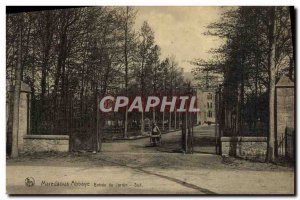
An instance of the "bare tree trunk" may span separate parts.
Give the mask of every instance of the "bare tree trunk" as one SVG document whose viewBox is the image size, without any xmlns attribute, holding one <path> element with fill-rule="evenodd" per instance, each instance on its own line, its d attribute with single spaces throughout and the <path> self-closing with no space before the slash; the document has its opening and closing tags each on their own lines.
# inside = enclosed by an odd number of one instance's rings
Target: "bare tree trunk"
<svg viewBox="0 0 300 200">
<path fill-rule="evenodd" d="M 275 144 L 276 140 L 275 135 L 275 112 L 274 114 L 275 108 L 274 110 L 275 104 L 275 77 L 276 69 L 275 62 L 276 40 L 275 36 L 276 32 L 276 22 L 275 17 L 276 7 L 272 7 L 271 13 L 271 20 L 272 20 L 270 36 L 270 45 L 269 66 L 269 76 L 270 74 L 269 81 L 269 133 L 268 142 L 267 157 L 267 161 L 271 162 L 274 161 L 276 154 L 276 148 Z"/>
<path fill-rule="evenodd" d="M 176 109 L 175 108 L 174 117 L 174 128 L 176 131 L 177 125 L 177 119 L 176 119 L 177 117 L 176 113 Z"/>
<path fill-rule="evenodd" d="M 141 115 L 141 132 L 143 135 L 144 131 L 144 113 L 142 110 Z"/>
<path fill-rule="evenodd" d="M 172 116 L 172 112 L 170 110 L 169 115 L 169 132 L 171 130 L 171 126 Z"/>
<path fill-rule="evenodd" d="M 13 114 L 13 121 L 12 140 L 12 150 L 11 157 L 13 158 L 17 158 L 19 153 L 18 150 L 18 140 L 19 120 L 19 106 L 20 100 L 21 80 L 21 71 L 22 65 L 21 67 L 22 57 L 22 21 L 23 19 L 21 14 L 20 17 L 19 32 L 18 51 L 18 57 L 16 69 L 15 74 L 15 80 L 14 95 Z"/>
<path fill-rule="evenodd" d="M 124 130 L 124 138 L 127 138 L 128 136 L 128 105 L 126 106 L 125 115 Z"/>
<path fill-rule="evenodd" d="M 162 124 L 162 128 L 163 132 L 165 129 L 164 125 L 165 117 L 165 112 L 163 111 Z"/>
<path fill-rule="evenodd" d="M 142 68 L 141 79 L 141 89 L 142 99 L 144 96 L 144 75 L 143 71 L 144 69 L 143 65 L 145 64 L 142 64 Z M 141 113 L 141 134 L 145 133 L 144 132 L 144 109 Z M 145 61 L 141 62 L 144 63 L 144 62 Z"/>
<path fill-rule="evenodd" d="M 126 9 L 126 13 L 125 30 L 125 42 L 124 49 L 125 67 L 125 86 L 126 96 L 128 96 L 128 46 L 128 27 L 129 9 L 127 5 Z M 125 114 L 124 131 L 124 138 L 126 138 L 129 136 L 127 135 L 128 129 L 128 104 L 126 107 Z"/>
<path fill-rule="evenodd" d="M 45 32 L 42 36 L 43 36 L 43 55 L 41 81 L 41 95 L 42 109 L 42 113 L 44 112 L 45 102 L 46 87 L 47 83 L 46 82 L 48 74 L 48 68 L 50 56 L 50 52 L 52 41 L 52 25 L 51 16 L 49 12 L 47 12 L 47 13 L 44 19 L 45 19 L 46 23 Z"/>
</svg>

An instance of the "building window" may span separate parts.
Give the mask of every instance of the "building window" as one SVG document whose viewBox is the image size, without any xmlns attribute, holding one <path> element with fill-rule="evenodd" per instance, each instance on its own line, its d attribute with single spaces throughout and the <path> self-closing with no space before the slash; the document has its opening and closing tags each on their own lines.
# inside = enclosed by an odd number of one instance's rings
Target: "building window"
<svg viewBox="0 0 300 200">
<path fill-rule="evenodd" d="M 210 118 L 212 118 L 212 111 L 208 111 L 207 116 Z"/>
<path fill-rule="evenodd" d="M 207 102 L 207 108 L 212 108 L 212 102 Z"/>
<path fill-rule="evenodd" d="M 208 100 L 212 100 L 212 94 L 210 93 L 208 93 L 207 98 Z"/>
</svg>

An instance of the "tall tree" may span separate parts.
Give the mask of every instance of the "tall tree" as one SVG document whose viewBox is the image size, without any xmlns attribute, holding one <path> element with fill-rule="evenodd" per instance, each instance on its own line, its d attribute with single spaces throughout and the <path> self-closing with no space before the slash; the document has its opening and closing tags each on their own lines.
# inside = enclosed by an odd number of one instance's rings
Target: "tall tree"
<svg viewBox="0 0 300 200">
<path fill-rule="evenodd" d="M 227 9 L 221 14 L 222 16 L 220 21 L 211 24 L 207 27 L 209 31 L 205 34 L 211 36 L 217 36 L 225 41 L 217 48 L 210 51 L 212 54 L 212 59 L 208 60 L 198 59 L 193 62 L 197 67 L 195 71 L 196 76 L 203 75 L 205 76 L 204 72 L 214 73 L 223 77 L 223 94 L 224 108 L 226 111 L 225 121 L 230 121 L 231 116 L 231 112 L 237 114 L 237 134 L 243 134 L 246 125 L 253 128 L 256 134 L 261 134 L 262 130 L 258 128 L 257 123 L 259 121 L 270 128 L 264 134 L 269 135 L 268 159 L 271 160 L 276 156 L 276 142 L 277 138 L 274 135 L 274 90 L 275 84 L 282 74 L 293 74 L 289 72 L 292 67 L 290 60 L 293 56 L 291 31 L 289 9 L 288 7 L 276 7 L 276 13 L 274 7 L 236 7 L 238 8 Z M 226 128 L 231 128 L 231 123 L 225 123 Z M 270 108 L 268 110 L 264 109 L 266 107 Z"/>
<path fill-rule="evenodd" d="M 125 116 L 124 112 L 106 116 L 97 110 L 97 102 L 98 98 L 108 94 L 115 95 L 122 91 L 131 96 L 140 95 L 144 96 L 163 91 L 163 68 L 160 63 L 159 46 L 155 45 L 153 32 L 146 21 L 139 32 L 135 32 L 134 26 L 136 9 L 129 7 L 87 7 L 26 13 L 22 14 L 24 21 L 22 28 L 22 40 L 21 79 L 30 86 L 32 93 L 31 112 L 31 133 L 50 134 L 57 132 L 64 134 L 70 134 L 70 150 L 73 150 L 73 135 L 83 134 L 87 137 L 93 137 L 93 150 L 97 151 L 103 135 L 105 123 L 109 121 L 118 122 L 123 119 L 124 136 L 128 135 L 128 122 L 139 114 L 131 113 Z M 20 28 L 18 15 L 7 15 L 7 75 L 7 80 L 10 85 L 15 81 L 19 57 L 18 41 Z M 169 74 L 166 74 L 165 88 L 170 88 Z M 142 120 L 151 114 L 142 112 Z M 160 113 L 156 113 L 155 118 L 160 119 Z"/>
<path fill-rule="evenodd" d="M 270 161 L 274 161 L 276 155 L 275 154 L 276 150 L 275 141 L 276 141 L 275 136 L 275 84 L 276 78 L 275 80 L 276 67 L 275 63 L 276 45 L 276 17 L 275 19 L 276 13 L 276 7 L 271 7 L 270 10 L 270 25 L 269 46 L 269 61 L 268 59 L 269 67 L 269 98 L 269 135 L 268 139 L 267 160 Z"/>
<path fill-rule="evenodd" d="M 19 34 L 18 41 L 18 57 L 17 64 L 15 70 L 15 79 L 13 103 L 13 121 L 12 140 L 12 150 L 11 157 L 14 158 L 18 157 L 19 152 L 18 151 L 18 142 L 19 122 L 19 108 L 21 84 L 21 79 L 22 65 L 21 67 L 22 59 L 22 35 L 23 15 L 19 15 L 18 26 L 19 27 L 18 34 Z"/>
<path fill-rule="evenodd" d="M 125 12 L 121 12 L 123 18 L 124 18 L 123 22 L 124 40 L 124 68 L 125 74 L 124 72 L 125 91 L 125 95 L 128 96 L 129 78 L 130 63 L 134 63 L 133 57 L 135 56 L 135 52 L 134 50 L 136 46 L 136 35 L 134 31 L 133 32 L 133 27 L 136 14 L 136 11 L 132 8 L 128 6 L 125 8 Z M 127 131 L 128 133 L 128 104 L 125 109 L 124 120 L 124 138 L 128 137 Z"/>
<path fill-rule="evenodd" d="M 146 88 L 147 84 L 145 80 L 147 77 L 146 71 L 147 63 L 151 54 L 151 49 L 153 48 L 154 42 L 154 34 L 149 25 L 145 20 L 140 31 L 140 41 L 138 49 L 138 60 L 139 66 L 138 64 L 139 69 L 140 89 L 140 93 L 143 99 L 145 96 Z M 144 130 L 144 112 L 141 112 L 141 131 L 143 134 Z"/>
</svg>

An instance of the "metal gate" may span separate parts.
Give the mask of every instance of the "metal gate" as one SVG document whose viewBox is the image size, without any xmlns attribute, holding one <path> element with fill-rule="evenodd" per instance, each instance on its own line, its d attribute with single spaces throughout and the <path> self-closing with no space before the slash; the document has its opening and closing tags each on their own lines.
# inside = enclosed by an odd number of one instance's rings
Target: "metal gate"
<svg viewBox="0 0 300 200">
<path fill-rule="evenodd" d="M 182 114 L 181 120 L 182 124 L 182 148 L 185 153 L 197 153 L 220 154 L 220 139 L 221 135 L 219 129 L 220 129 L 218 120 L 211 124 L 204 125 L 198 123 L 197 118 L 198 113 L 193 113 L 187 112 Z M 215 94 L 214 100 L 215 108 L 219 110 L 219 95 Z M 197 90 L 191 90 L 189 95 L 197 95 Z M 218 111 L 215 111 L 216 119 Z"/>
</svg>

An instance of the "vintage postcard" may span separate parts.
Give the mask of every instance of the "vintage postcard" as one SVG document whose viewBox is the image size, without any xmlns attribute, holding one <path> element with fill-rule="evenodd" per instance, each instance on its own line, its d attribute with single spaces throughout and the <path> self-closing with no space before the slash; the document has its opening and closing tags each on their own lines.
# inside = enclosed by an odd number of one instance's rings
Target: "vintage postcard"
<svg viewBox="0 0 300 200">
<path fill-rule="evenodd" d="M 148 6 L 38 7 L 8 7 L 6 15 L 6 190 L 9 195 L 83 194 L 110 195 L 128 194 L 133 195 L 175 195 L 295 195 L 295 14 L 294 7 L 284 6 L 196 7 Z"/>
</svg>

